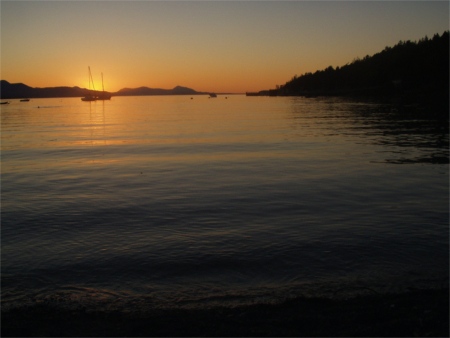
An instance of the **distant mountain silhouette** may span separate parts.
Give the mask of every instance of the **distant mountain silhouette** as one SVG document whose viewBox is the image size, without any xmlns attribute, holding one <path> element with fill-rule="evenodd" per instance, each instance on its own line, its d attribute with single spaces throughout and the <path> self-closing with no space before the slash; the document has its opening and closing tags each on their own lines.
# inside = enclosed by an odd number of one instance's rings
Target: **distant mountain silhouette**
<svg viewBox="0 0 450 338">
<path fill-rule="evenodd" d="M 77 87 L 68 87 L 66 86 L 56 87 L 34 88 L 22 83 L 16 83 L 12 84 L 5 80 L 0 80 L 0 99 L 40 98 L 72 97 L 83 97 L 96 92 L 88 89 Z M 190 95 L 207 94 L 185 87 L 177 86 L 172 89 L 156 89 L 145 87 L 141 87 L 132 89 L 128 88 L 124 88 L 116 92 L 105 92 L 114 96 L 127 96 L 150 95 Z"/>
<path fill-rule="evenodd" d="M 112 95 L 119 96 L 129 96 L 152 95 L 190 95 L 205 94 L 207 93 L 198 92 L 192 89 L 185 87 L 177 86 L 172 89 L 163 89 L 157 88 L 141 87 L 130 89 L 132 88 L 124 88 L 115 93 Z"/>
<path fill-rule="evenodd" d="M 0 80 L 0 95 L 1 99 L 8 99 L 31 98 L 40 98 L 63 97 L 81 97 L 86 95 L 91 91 L 78 87 L 57 87 L 35 88 L 29 86 L 22 83 L 18 83 L 12 84 L 4 80 Z"/>
</svg>

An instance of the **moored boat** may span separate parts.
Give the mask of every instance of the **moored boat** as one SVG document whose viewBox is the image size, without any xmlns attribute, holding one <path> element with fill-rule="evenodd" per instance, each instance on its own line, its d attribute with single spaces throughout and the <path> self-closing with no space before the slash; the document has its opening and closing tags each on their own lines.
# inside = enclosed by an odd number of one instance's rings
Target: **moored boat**
<svg viewBox="0 0 450 338">
<path fill-rule="evenodd" d="M 97 100 L 110 100 L 111 98 L 111 94 L 108 93 L 104 91 L 103 77 L 103 73 L 101 73 L 102 81 L 102 92 L 97 96 Z"/>
<path fill-rule="evenodd" d="M 92 95 L 88 95 L 80 99 L 83 101 L 96 101 L 97 99 L 97 97 Z"/>
<path fill-rule="evenodd" d="M 109 100 L 111 99 L 111 95 L 107 93 L 101 93 L 95 98 L 98 100 Z"/>
<path fill-rule="evenodd" d="M 95 95 L 89 94 L 84 97 L 80 99 L 83 101 L 96 101 L 97 99 L 97 97 Z M 90 66 L 88 66 L 89 78 L 89 91 L 91 92 L 90 86 L 92 81 L 92 84 L 94 92 L 95 92 L 95 88 L 91 73 Z"/>
<path fill-rule="evenodd" d="M 106 100 L 110 100 L 111 98 L 111 94 L 107 92 L 104 91 L 103 78 L 103 73 L 101 74 L 102 78 L 102 92 L 99 92 L 95 90 L 94 82 L 92 76 L 91 72 L 90 67 L 88 67 L 89 73 L 89 88 L 90 93 L 81 99 L 83 101 L 87 101 Z M 93 90 L 90 89 L 91 81 L 92 83 Z"/>
</svg>

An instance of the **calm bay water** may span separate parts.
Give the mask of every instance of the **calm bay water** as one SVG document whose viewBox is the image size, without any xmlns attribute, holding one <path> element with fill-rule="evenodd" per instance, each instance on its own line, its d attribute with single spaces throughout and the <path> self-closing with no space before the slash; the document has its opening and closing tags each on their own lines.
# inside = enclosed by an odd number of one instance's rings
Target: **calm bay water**
<svg viewBox="0 0 450 338">
<path fill-rule="evenodd" d="M 16 306 L 31 302 L 52 301 L 88 306 L 126 309 L 153 306 L 199 306 L 271 301 L 302 295 L 342 296 L 364 291 L 395 292 L 417 287 L 439 287 L 448 284 L 449 244 L 449 210 L 448 121 L 437 121 L 377 103 L 359 103 L 341 99 L 248 97 L 233 95 L 209 99 L 205 96 L 114 97 L 111 101 L 87 103 L 78 99 L 35 99 L 25 103 L 16 100 L 1 109 L 1 202 L 2 306 Z"/>
</svg>

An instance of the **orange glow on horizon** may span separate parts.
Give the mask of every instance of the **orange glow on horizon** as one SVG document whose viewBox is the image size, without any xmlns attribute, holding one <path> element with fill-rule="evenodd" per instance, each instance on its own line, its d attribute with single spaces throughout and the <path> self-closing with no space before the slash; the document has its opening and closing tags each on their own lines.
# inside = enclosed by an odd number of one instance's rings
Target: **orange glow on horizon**
<svg viewBox="0 0 450 338">
<path fill-rule="evenodd" d="M 32 87 L 52 87 L 63 86 L 89 88 L 88 65 L 91 69 L 95 90 L 102 90 L 102 72 L 104 76 L 104 89 L 109 92 L 116 92 L 123 88 L 145 87 L 167 89 L 182 86 L 201 92 L 234 93 L 272 89 L 289 81 L 293 76 L 324 69 L 329 66 L 340 67 L 355 59 L 378 53 L 388 46 L 393 46 L 400 41 L 413 41 L 448 30 L 448 1 L 376 1 L 372 2 L 256 1 L 161 2 L 153 1 L 63 1 L 56 3 L 45 1 L 3 1 L 2 6 L 2 37 L 1 78 L 11 83 L 23 83 Z"/>
<path fill-rule="evenodd" d="M 91 83 L 89 88 L 89 84 L 86 80 L 86 83 L 81 87 L 88 89 L 99 91 L 102 91 L 102 84 L 103 83 L 94 81 L 94 84 Z M 111 91 L 106 88 L 105 87 L 105 91 Z"/>
</svg>

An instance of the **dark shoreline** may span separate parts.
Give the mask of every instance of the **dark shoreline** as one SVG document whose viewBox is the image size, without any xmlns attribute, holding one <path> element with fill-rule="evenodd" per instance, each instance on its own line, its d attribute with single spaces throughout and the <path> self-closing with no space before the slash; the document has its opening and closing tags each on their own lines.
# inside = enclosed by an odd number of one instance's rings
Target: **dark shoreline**
<svg viewBox="0 0 450 338">
<path fill-rule="evenodd" d="M 301 336 L 442 336 L 449 337 L 449 288 L 436 290 L 417 290 L 399 294 L 376 294 L 357 297 L 345 300 L 335 300 L 320 298 L 297 298 L 278 304 L 260 304 L 232 307 L 217 307 L 206 309 L 153 309 L 142 311 L 132 309 L 128 312 L 93 310 L 81 307 L 77 309 L 68 309 L 55 304 L 39 304 L 6 310 L 2 310 L 1 337 L 16 336 L 95 336 L 99 337 L 114 336 Z"/>
</svg>

